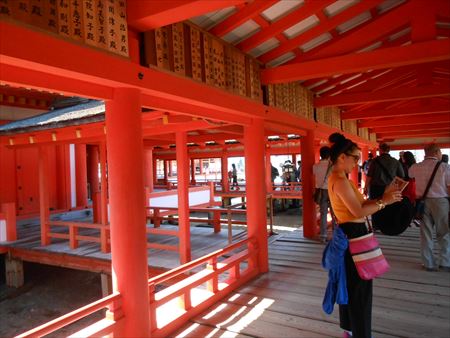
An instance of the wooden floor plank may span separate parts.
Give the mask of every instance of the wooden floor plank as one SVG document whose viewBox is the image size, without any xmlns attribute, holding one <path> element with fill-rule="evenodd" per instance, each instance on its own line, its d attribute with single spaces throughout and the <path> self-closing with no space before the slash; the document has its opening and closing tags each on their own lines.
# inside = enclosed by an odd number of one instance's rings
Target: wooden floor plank
<svg viewBox="0 0 450 338">
<path fill-rule="evenodd" d="M 294 231 L 279 237 L 269 245 L 269 257 L 270 271 L 237 290 L 212 309 L 193 319 L 192 323 L 259 337 L 312 337 L 316 335 L 330 337 L 341 337 L 342 331 L 339 327 L 337 305 L 332 315 L 328 316 L 322 310 L 322 302 L 327 280 L 327 273 L 321 266 L 321 258 L 324 246 L 315 241 L 303 238 L 301 231 Z M 409 337 L 449 338 L 450 328 L 450 274 L 446 272 L 427 272 L 421 268 L 419 232 L 418 228 L 409 228 L 403 235 L 394 237 L 377 235 L 383 251 L 391 266 L 391 270 L 383 276 L 374 281 L 373 322 L 373 336 L 377 338 Z M 250 316 L 253 312 L 258 314 Z"/>
</svg>

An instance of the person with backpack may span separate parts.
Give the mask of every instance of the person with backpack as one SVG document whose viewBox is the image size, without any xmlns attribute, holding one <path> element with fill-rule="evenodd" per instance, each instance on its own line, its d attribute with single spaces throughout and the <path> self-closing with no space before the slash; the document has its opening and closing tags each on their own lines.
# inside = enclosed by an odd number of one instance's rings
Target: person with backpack
<svg viewBox="0 0 450 338">
<path fill-rule="evenodd" d="M 368 170 L 366 184 L 364 191 L 368 195 L 369 199 L 377 199 L 383 196 L 386 186 L 391 183 L 395 176 L 402 178 L 405 176 L 403 168 L 399 161 L 389 155 L 390 147 L 387 143 L 381 143 L 379 147 L 380 155 L 374 159 L 372 161 Z"/>
</svg>

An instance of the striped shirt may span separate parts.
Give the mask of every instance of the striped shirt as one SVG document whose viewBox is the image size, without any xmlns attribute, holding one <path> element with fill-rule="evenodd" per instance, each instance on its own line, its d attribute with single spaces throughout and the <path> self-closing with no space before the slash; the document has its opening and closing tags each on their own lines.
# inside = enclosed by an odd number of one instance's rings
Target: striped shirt
<svg viewBox="0 0 450 338">
<path fill-rule="evenodd" d="M 324 177 L 326 176 L 329 164 L 329 159 L 324 159 L 326 160 L 321 160 L 317 163 L 313 165 L 313 173 L 315 177 L 315 188 L 328 189 L 328 179 Z"/>
<path fill-rule="evenodd" d="M 421 198 L 431 177 L 433 171 L 438 159 L 434 157 L 426 157 L 422 162 L 412 165 L 409 171 L 409 176 L 415 178 L 416 182 L 416 194 L 418 198 Z M 448 197 L 448 186 L 450 186 L 450 165 L 446 163 L 441 163 L 438 169 L 428 192 L 427 198 L 439 198 Z"/>
</svg>

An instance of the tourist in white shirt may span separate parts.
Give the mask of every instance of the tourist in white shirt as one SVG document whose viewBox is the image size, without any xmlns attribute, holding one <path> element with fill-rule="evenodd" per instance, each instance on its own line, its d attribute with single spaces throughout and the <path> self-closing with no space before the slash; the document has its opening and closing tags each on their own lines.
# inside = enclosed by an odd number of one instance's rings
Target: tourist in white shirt
<svg viewBox="0 0 450 338">
<path fill-rule="evenodd" d="M 330 164 L 329 160 L 330 154 L 330 149 L 328 146 L 320 147 L 320 154 L 321 160 L 317 163 L 313 165 L 313 173 L 315 177 L 315 187 L 321 189 L 322 189 L 321 199 L 319 204 L 320 214 L 320 239 L 324 244 L 327 240 L 327 217 L 329 204 L 328 189 L 328 177 Z"/>
<path fill-rule="evenodd" d="M 449 202 L 448 198 L 450 190 L 450 168 L 449 164 L 441 162 L 425 199 L 425 208 L 421 230 L 421 254 L 424 267 L 427 271 L 438 271 L 438 265 L 441 270 L 450 271 L 450 245 L 449 222 Z M 425 147 L 425 157 L 424 161 L 413 165 L 409 170 L 409 176 L 415 178 L 416 184 L 416 194 L 417 198 L 422 198 L 429 180 L 436 165 L 441 158 L 441 152 L 439 148 L 436 144 L 430 144 Z M 433 254 L 433 228 L 435 229 L 437 242 L 440 249 L 438 261 Z"/>
</svg>

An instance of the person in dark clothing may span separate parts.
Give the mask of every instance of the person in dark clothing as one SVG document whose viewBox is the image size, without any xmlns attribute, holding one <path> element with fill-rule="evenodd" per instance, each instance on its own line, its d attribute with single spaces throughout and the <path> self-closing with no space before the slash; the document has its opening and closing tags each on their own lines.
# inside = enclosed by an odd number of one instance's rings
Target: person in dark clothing
<svg viewBox="0 0 450 338">
<path fill-rule="evenodd" d="M 389 155 L 390 148 L 388 144 L 382 143 L 379 147 L 380 155 L 372 161 L 370 165 L 364 190 L 366 194 L 368 193 L 369 199 L 377 199 L 382 196 L 387 185 L 391 183 L 395 176 L 402 178 L 405 176 L 403 168 L 400 162 Z"/>
<path fill-rule="evenodd" d="M 237 179 L 237 170 L 235 165 L 233 162 L 232 167 L 232 189 L 235 188 L 233 189 L 239 190 Z"/>
</svg>

